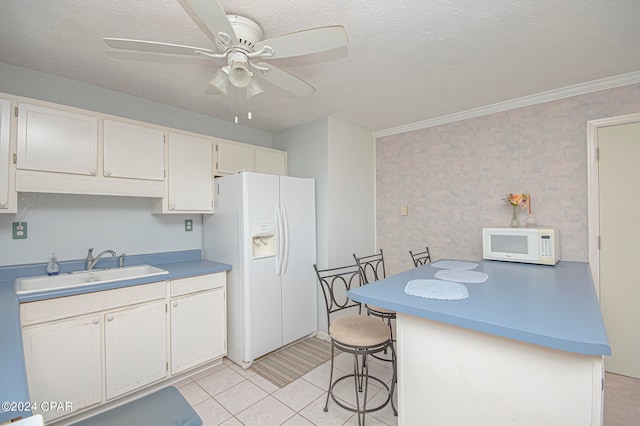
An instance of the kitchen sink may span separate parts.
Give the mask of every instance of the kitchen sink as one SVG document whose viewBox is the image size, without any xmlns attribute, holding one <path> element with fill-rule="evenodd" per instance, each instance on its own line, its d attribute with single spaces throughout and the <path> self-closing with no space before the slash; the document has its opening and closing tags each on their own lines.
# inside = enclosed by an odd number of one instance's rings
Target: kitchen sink
<svg viewBox="0 0 640 426">
<path fill-rule="evenodd" d="M 121 268 L 115 268 L 88 270 L 74 272 L 52 276 L 40 276 L 19 278 L 15 280 L 14 287 L 17 294 L 57 290 L 112 282 L 141 278 L 159 275 L 168 274 L 168 271 L 149 265 L 137 265 Z"/>
</svg>

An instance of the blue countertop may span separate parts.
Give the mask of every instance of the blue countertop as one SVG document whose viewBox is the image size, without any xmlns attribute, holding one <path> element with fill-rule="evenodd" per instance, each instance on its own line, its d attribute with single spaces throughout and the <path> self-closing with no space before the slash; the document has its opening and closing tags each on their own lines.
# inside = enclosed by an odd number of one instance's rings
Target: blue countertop
<svg viewBox="0 0 640 426">
<path fill-rule="evenodd" d="M 590 355 L 610 355 L 611 351 L 588 263 L 562 261 L 554 266 L 539 265 L 483 260 L 476 262 L 479 266 L 472 270 L 486 273 L 489 277 L 486 282 L 477 284 L 465 284 L 469 293 L 468 299 L 453 301 L 434 300 L 408 295 L 403 291 L 408 281 L 415 279 L 432 279 L 439 269 L 428 264 L 349 291 L 349 296 L 356 301 L 385 308 L 403 313 L 509 338 L 565 351 Z"/>
<path fill-rule="evenodd" d="M 126 256 L 125 266 L 148 264 L 167 270 L 168 274 L 158 276 L 100 284 L 46 292 L 38 292 L 16 295 L 14 291 L 14 280 L 19 277 L 46 275 L 46 263 L 0 267 L 0 402 L 30 402 L 28 390 L 22 345 L 19 311 L 19 303 L 21 303 L 126 287 L 148 283 L 227 271 L 231 269 L 231 265 L 212 261 L 202 260 L 200 250 L 183 251 L 143 255 Z M 61 262 L 61 274 L 84 269 L 84 260 Z M 26 417 L 32 414 L 28 411 L 18 412 L 7 412 L 0 407 L 0 424 L 18 416 Z M 100 261 L 96 268 L 117 267 L 117 258 L 107 258 Z"/>
</svg>

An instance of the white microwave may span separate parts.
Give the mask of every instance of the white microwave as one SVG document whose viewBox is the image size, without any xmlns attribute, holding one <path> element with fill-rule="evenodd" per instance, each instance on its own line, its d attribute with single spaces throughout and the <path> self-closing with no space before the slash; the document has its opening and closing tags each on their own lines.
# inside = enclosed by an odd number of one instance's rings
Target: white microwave
<svg viewBox="0 0 640 426">
<path fill-rule="evenodd" d="M 559 241 L 559 230 L 551 228 L 483 228 L 482 232 L 483 238 L 483 259 L 551 265 L 555 265 L 558 261 L 560 256 Z"/>
</svg>

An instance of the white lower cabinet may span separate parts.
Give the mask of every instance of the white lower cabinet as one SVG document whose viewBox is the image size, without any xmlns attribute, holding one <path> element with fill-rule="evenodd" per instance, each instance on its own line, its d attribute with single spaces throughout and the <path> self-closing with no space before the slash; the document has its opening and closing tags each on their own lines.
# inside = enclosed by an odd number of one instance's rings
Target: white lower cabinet
<svg viewBox="0 0 640 426">
<path fill-rule="evenodd" d="M 225 355 L 225 296 L 224 287 L 215 290 L 207 291 L 183 297 L 172 299 L 170 308 L 171 316 L 171 373 L 175 374 L 216 358 Z"/>
<path fill-rule="evenodd" d="M 167 377 L 167 360 L 166 305 L 164 300 L 157 302 L 105 314 L 105 348 L 106 396 L 108 400 Z"/>
<path fill-rule="evenodd" d="M 134 392 L 162 382 L 177 374 L 222 358 L 226 350 L 226 304 L 225 300 L 226 272 L 211 274 L 79 295 L 20 304 L 24 355 L 31 401 L 62 401 L 71 403 L 73 411 L 56 411 L 42 412 L 47 422 L 113 401 L 119 398 L 118 402 L 135 396 Z"/>
<path fill-rule="evenodd" d="M 45 401 L 58 401 L 71 402 L 74 410 L 80 410 L 102 402 L 102 322 L 101 315 L 97 314 L 46 324 L 23 328 L 23 341 L 30 396 L 30 400 L 37 403 Z M 62 411 L 49 411 L 41 413 L 48 421 L 69 413 Z"/>
</svg>

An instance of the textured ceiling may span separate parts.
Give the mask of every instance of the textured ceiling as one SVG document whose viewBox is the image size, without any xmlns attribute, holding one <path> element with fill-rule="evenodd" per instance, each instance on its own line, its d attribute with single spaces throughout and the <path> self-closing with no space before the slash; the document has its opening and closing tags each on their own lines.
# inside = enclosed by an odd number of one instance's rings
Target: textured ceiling
<svg viewBox="0 0 640 426">
<path fill-rule="evenodd" d="M 304 99 L 264 83 L 265 92 L 252 99 L 253 120 L 246 120 L 247 99 L 238 97 L 241 124 L 273 132 L 329 115 L 373 131 L 383 130 L 570 85 L 640 70 L 640 0 L 405 0 L 399 1 L 365 0 L 219 0 L 226 12 L 255 19 L 263 28 L 266 38 L 315 27 L 340 24 L 345 26 L 349 40 L 347 47 L 319 54 L 271 62 L 311 84 L 318 92 Z M 204 93 L 208 81 L 224 60 L 118 51 L 103 44 L 101 37 L 140 39 L 215 49 L 211 36 L 179 0 L 1 0 L 0 5 L 0 62 L 44 72 L 194 111 L 232 122 L 236 109 L 235 94 L 213 96 Z"/>
</svg>

